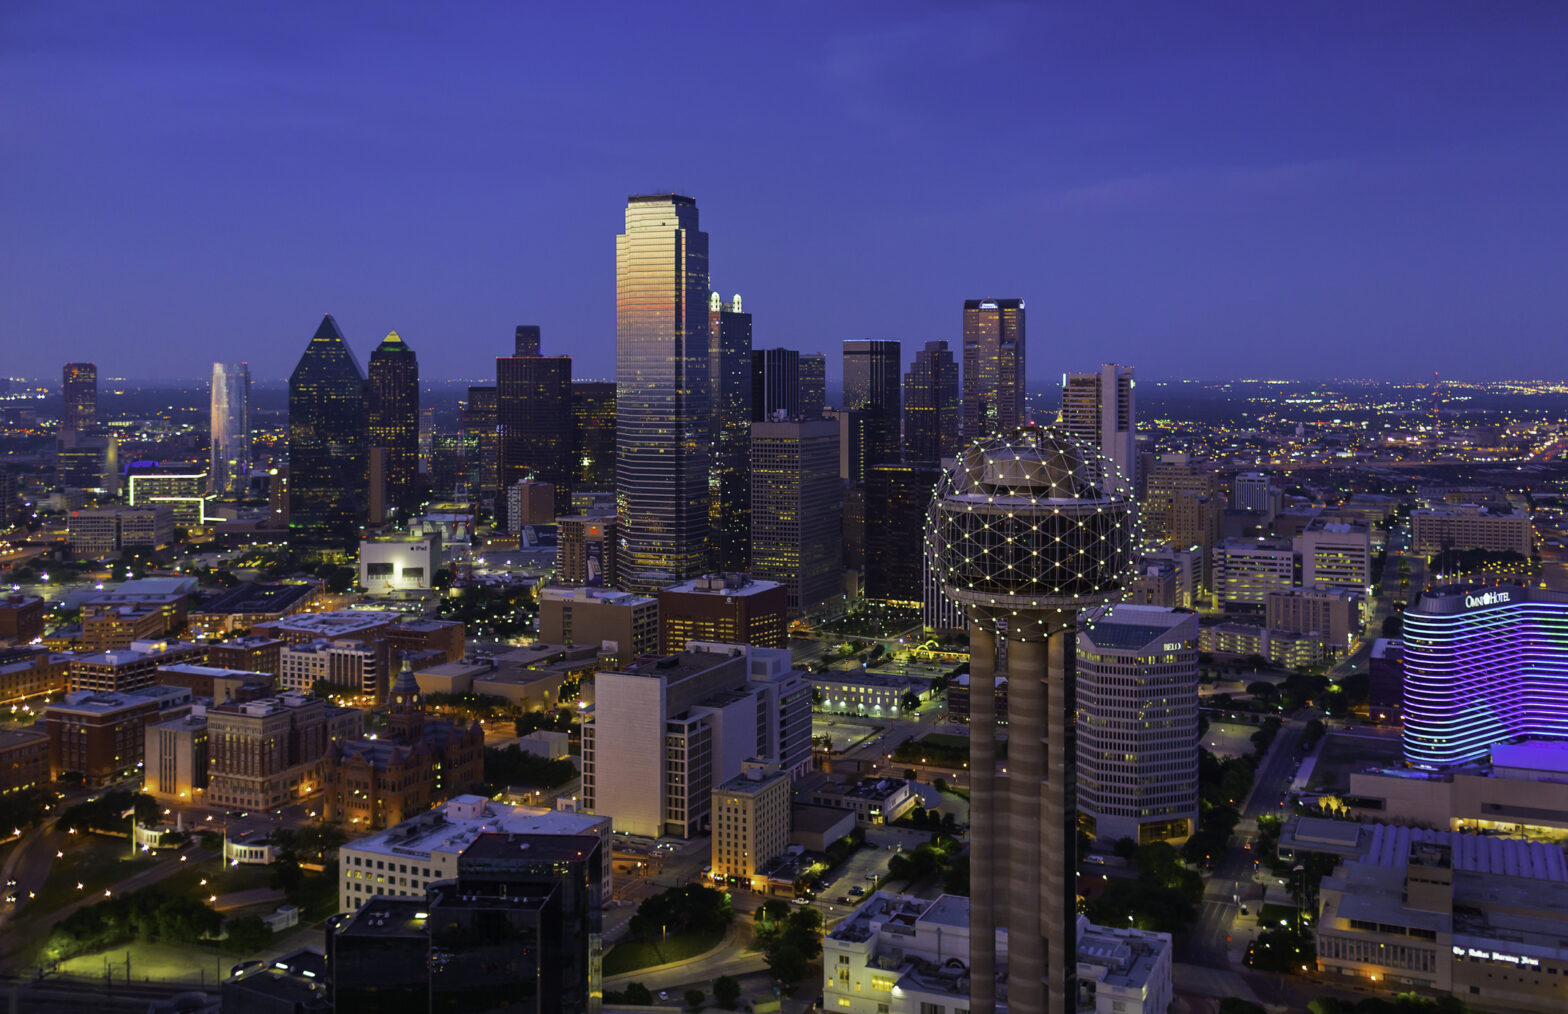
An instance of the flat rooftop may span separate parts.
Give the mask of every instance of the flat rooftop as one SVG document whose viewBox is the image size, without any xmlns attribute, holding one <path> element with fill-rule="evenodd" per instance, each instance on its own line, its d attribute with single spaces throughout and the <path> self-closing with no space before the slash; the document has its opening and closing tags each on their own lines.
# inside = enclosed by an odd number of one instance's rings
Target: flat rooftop
<svg viewBox="0 0 1568 1014">
<path fill-rule="evenodd" d="M 614 672 L 621 674 L 663 679 L 672 683 L 706 672 L 714 668 L 746 657 L 742 648 L 734 654 L 700 651 L 685 651 L 670 655 L 641 659 Z"/>
<path fill-rule="evenodd" d="M 462 855 L 465 860 L 492 860 L 515 859 L 544 862 L 561 862 L 585 859 L 597 845 L 599 839 L 580 834 L 546 835 L 523 833 L 493 832 L 479 834 Z"/>
<path fill-rule="evenodd" d="M 442 809 L 420 815 L 386 830 L 345 844 L 344 849 L 363 854 L 416 856 L 428 859 L 434 852 L 463 853 L 483 834 L 495 832 L 529 835 L 597 835 L 608 817 L 484 801 L 482 818 L 465 818 L 449 816 L 458 808 L 451 804 Z"/>
<path fill-rule="evenodd" d="M 783 587 L 781 583 L 738 575 L 715 576 L 697 578 L 660 589 L 660 594 L 685 594 L 708 595 L 718 597 L 748 597 Z"/>
<path fill-rule="evenodd" d="M 313 595 L 319 586 L 312 584 L 257 584 L 241 584 L 214 599 L 197 607 L 196 612 L 207 614 L 234 614 L 284 612 Z"/>
<path fill-rule="evenodd" d="M 428 914 L 425 900 L 379 896 L 368 899 L 337 932 L 340 936 L 371 937 L 424 936 Z"/>
<path fill-rule="evenodd" d="M 368 611 L 343 610 L 332 612 L 298 614 L 284 617 L 270 624 L 274 629 L 311 633 L 327 638 L 341 636 L 397 623 L 403 614 L 393 611 Z"/>
</svg>

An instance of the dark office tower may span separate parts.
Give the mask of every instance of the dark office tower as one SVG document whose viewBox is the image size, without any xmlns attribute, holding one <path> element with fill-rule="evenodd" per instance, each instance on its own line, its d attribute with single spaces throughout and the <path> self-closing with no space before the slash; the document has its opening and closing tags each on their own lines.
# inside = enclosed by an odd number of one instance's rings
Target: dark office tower
<svg viewBox="0 0 1568 1014">
<path fill-rule="evenodd" d="M 896 463 L 902 460 L 901 342 L 894 340 L 845 340 L 843 346 L 844 405 L 845 410 L 864 412 L 867 420 L 865 458 L 868 465 Z"/>
<path fill-rule="evenodd" d="M 875 507 L 865 511 L 864 594 L 869 599 L 919 606 L 922 601 L 925 522 L 933 491 L 942 474 L 939 462 L 930 462 L 874 466 L 868 469 L 865 482 L 865 503 Z"/>
<path fill-rule="evenodd" d="M 710 297 L 708 320 L 709 336 L 710 424 L 713 461 L 710 476 L 710 548 L 713 570 L 721 572 L 742 572 L 748 569 L 750 526 L 749 433 L 752 416 L 752 315 L 743 311 L 739 294 L 726 304 L 716 291 Z"/>
<path fill-rule="evenodd" d="M 389 506 L 412 506 L 417 497 L 419 418 L 419 371 L 415 352 L 394 332 L 390 332 L 370 356 L 367 404 L 369 446 L 384 448 L 385 496 Z"/>
<path fill-rule="evenodd" d="M 584 491 L 613 492 L 615 485 L 616 388 L 615 382 L 597 381 L 581 381 L 572 383 L 573 450 L 575 473 L 574 489 Z"/>
<path fill-rule="evenodd" d="M 905 381 L 905 457 L 911 461 L 933 462 L 957 454 L 963 440 L 958 366 L 946 341 L 930 341 L 916 354 Z"/>
<path fill-rule="evenodd" d="M 95 363 L 68 363 L 64 365 L 62 389 L 63 404 L 60 431 L 61 435 L 88 433 L 95 429 L 98 423 L 97 404 L 97 377 Z"/>
<path fill-rule="evenodd" d="M 801 355 L 795 350 L 779 348 L 758 351 L 753 354 L 751 404 L 753 421 L 771 421 L 781 416 L 786 420 L 792 420 L 821 417 L 805 415 L 801 403 Z"/>
<path fill-rule="evenodd" d="M 795 613 L 811 610 L 839 594 L 842 586 L 841 486 L 837 476 L 838 454 L 838 427 L 833 420 L 821 420 L 753 423 L 751 429 L 751 470 L 752 492 L 751 537 L 752 575 L 782 583 L 787 587 L 789 609 Z"/>
<path fill-rule="evenodd" d="M 367 510 L 367 451 L 365 413 L 366 376 L 331 315 L 326 315 L 290 377 L 289 393 L 289 520 L 291 541 L 345 546 L 356 540 Z"/>
<path fill-rule="evenodd" d="M 802 417 L 809 420 L 820 418 L 824 415 L 826 404 L 826 355 L 819 353 L 803 353 L 800 357 L 800 396 Z"/>
<path fill-rule="evenodd" d="M 210 396 L 210 450 L 209 491 L 216 497 L 225 498 L 243 495 L 250 471 L 251 453 L 249 418 L 250 377 L 247 363 L 225 363 L 213 362 Z"/>
<path fill-rule="evenodd" d="M 966 300 L 963 312 L 963 437 L 970 440 L 1009 431 L 1026 423 L 1025 396 L 1025 305 L 1022 299 Z"/>
<path fill-rule="evenodd" d="M 626 590 L 648 591 L 702 574 L 707 561 L 709 509 L 708 480 L 708 330 L 705 310 L 709 299 L 708 238 L 699 228 L 697 203 L 690 197 L 666 194 L 630 197 L 625 212 L 625 232 L 617 237 L 617 498 L 624 538 L 620 562 Z"/>
<path fill-rule="evenodd" d="M 482 502 L 499 503 L 499 435 L 497 417 L 497 388 L 492 386 L 469 386 L 467 399 L 460 416 L 460 423 L 465 446 L 466 481 L 470 497 Z"/>
<path fill-rule="evenodd" d="M 554 509 L 557 515 L 569 514 L 573 471 L 572 359 L 568 356 L 540 356 L 539 327 L 521 325 L 516 333 L 516 356 L 496 358 L 497 394 L 497 417 L 500 434 L 500 488 L 507 491 L 519 480 L 533 479 L 554 485 Z"/>
</svg>

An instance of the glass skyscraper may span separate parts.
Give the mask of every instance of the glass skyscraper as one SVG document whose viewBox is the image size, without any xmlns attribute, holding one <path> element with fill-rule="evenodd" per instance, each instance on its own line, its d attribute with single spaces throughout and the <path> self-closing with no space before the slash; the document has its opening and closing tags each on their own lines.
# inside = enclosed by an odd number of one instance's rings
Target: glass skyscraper
<svg viewBox="0 0 1568 1014">
<path fill-rule="evenodd" d="M 384 490 L 387 500 L 394 504 L 409 505 L 417 493 L 415 484 L 418 470 L 419 404 L 419 377 L 417 356 L 396 332 L 390 332 L 370 356 L 367 402 L 369 445 L 385 449 Z"/>
<path fill-rule="evenodd" d="M 225 363 L 213 362 L 210 397 L 210 451 L 209 490 L 215 497 L 230 497 L 242 493 L 250 470 L 251 452 L 249 413 L 250 393 L 250 377 L 247 363 Z"/>
<path fill-rule="evenodd" d="M 1026 423 L 1025 392 L 1025 308 L 1023 299 L 966 300 L 963 311 L 963 436 L 970 440 L 1008 432 Z"/>
<path fill-rule="evenodd" d="M 934 462 L 957 454 L 962 444 L 962 427 L 958 365 L 946 341 L 926 341 L 924 348 L 917 352 L 905 380 L 905 456 L 908 461 Z"/>
<path fill-rule="evenodd" d="M 572 389 L 573 442 L 575 489 L 579 491 L 611 492 L 615 489 L 616 402 L 616 384 L 609 381 L 573 381 Z"/>
<path fill-rule="evenodd" d="M 714 459 L 710 481 L 710 535 L 714 570 L 738 572 L 748 570 L 750 527 L 749 433 L 752 416 L 752 316 L 744 311 L 738 294 L 727 304 L 716 291 L 710 297 L 708 318 L 710 349 L 709 369 L 711 401 L 710 427 Z"/>
<path fill-rule="evenodd" d="M 699 230 L 697 203 L 690 197 L 666 194 L 629 197 L 625 213 L 625 232 L 617 237 L 617 439 L 616 484 L 623 543 L 620 558 L 622 582 L 630 590 L 650 590 L 702 574 L 707 562 L 709 518 L 708 464 L 709 332 L 707 313 L 709 294 L 708 236 Z"/>
<path fill-rule="evenodd" d="M 573 476 L 572 358 L 568 356 L 542 356 L 539 327 L 526 325 L 517 327 L 513 356 L 496 358 L 497 422 L 499 430 L 499 486 L 509 491 L 516 482 L 529 478 L 554 485 L 554 509 L 557 515 L 570 514 L 570 498 Z"/>
<path fill-rule="evenodd" d="M 331 315 L 326 315 L 291 375 L 289 389 L 289 521 L 291 540 L 345 547 L 356 540 L 367 510 L 367 431 L 365 413 L 366 376 Z"/>
<path fill-rule="evenodd" d="M 63 400 L 60 431 L 61 435 L 90 433 L 97 427 L 97 382 L 96 365 L 92 363 L 66 363 L 63 369 L 62 382 L 62 394 Z"/>
<path fill-rule="evenodd" d="M 896 463 L 902 460 L 902 443 L 901 342 L 894 340 L 845 340 L 843 346 L 844 409 L 864 412 L 866 420 L 864 458 L 867 466 Z M 864 476 L 853 476 L 858 481 Z"/>
</svg>

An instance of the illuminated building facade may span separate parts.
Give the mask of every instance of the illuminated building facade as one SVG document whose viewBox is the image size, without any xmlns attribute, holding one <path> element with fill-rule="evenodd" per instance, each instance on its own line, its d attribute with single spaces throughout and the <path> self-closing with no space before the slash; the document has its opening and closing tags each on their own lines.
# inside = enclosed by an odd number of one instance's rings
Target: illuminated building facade
<svg viewBox="0 0 1568 1014">
<path fill-rule="evenodd" d="M 1097 372 L 1064 374 L 1061 396 L 1061 424 L 1074 436 L 1097 447 L 1101 454 L 1115 463 L 1119 472 L 1135 487 L 1137 473 L 1135 387 L 1133 368 L 1103 363 Z"/>
<path fill-rule="evenodd" d="M 965 300 L 963 311 L 963 434 L 967 440 L 1009 431 L 1026 423 L 1025 396 L 1025 368 L 1026 358 L 1025 305 L 1022 299 Z"/>
<path fill-rule="evenodd" d="M 728 304 L 715 291 L 710 298 L 708 317 L 709 332 L 710 420 L 713 462 L 710 478 L 710 519 L 712 563 L 718 570 L 745 570 L 749 560 L 750 491 L 749 474 L 749 431 L 753 411 L 752 316 L 742 310 L 742 299 L 737 293 Z"/>
<path fill-rule="evenodd" d="M 799 357 L 801 414 L 805 419 L 816 419 L 823 416 L 826 405 L 826 356 L 821 353 L 804 353 Z"/>
<path fill-rule="evenodd" d="M 574 488 L 579 491 L 614 491 L 615 482 L 616 386 L 614 382 L 593 381 L 574 381 L 572 385 L 573 445 L 575 475 Z"/>
<path fill-rule="evenodd" d="M 1195 829 L 1198 815 L 1198 614 L 1166 608 L 1122 604 L 1078 635 L 1077 662 L 1078 727 L 1077 731 L 1078 809 L 1093 824 L 1093 835 L 1104 843 L 1128 837 L 1141 844 L 1188 837 Z"/>
<path fill-rule="evenodd" d="M 210 474 L 196 462 L 135 462 L 127 467 L 127 499 L 131 506 L 165 505 L 169 507 L 175 524 L 182 527 L 200 526 L 206 523 L 205 508 L 209 500 Z"/>
<path fill-rule="evenodd" d="M 616 486 L 624 542 L 620 562 L 624 585 L 635 590 L 647 590 L 702 574 L 708 558 L 709 514 L 708 468 L 709 330 L 706 312 L 710 296 L 707 234 L 699 230 L 697 202 L 688 196 L 664 194 L 629 197 L 625 213 L 625 230 L 616 240 L 617 294 L 617 427 Z"/>
<path fill-rule="evenodd" d="M 62 384 L 62 395 L 63 399 L 60 432 L 62 436 L 87 434 L 98 426 L 98 397 L 96 365 L 92 363 L 66 363 L 63 369 Z"/>
<path fill-rule="evenodd" d="M 798 613 L 816 607 L 840 592 L 842 543 L 840 485 L 838 477 L 838 425 L 832 421 L 823 419 L 797 422 L 760 422 L 751 424 L 751 543 L 752 573 L 760 578 L 778 581 L 787 587 L 789 610 Z"/>
<path fill-rule="evenodd" d="M 411 347 L 392 331 L 373 351 L 370 358 L 366 401 L 369 447 L 385 448 L 383 478 L 385 501 L 395 505 L 411 506 L 417 495 L 419 444 L 419 374 L 417 358 Z"/>
<path fill-rule="evenodd" d="M 478 500 L 494 503 L 499 499 L 499 469 L 500 447 L 498 416 L 497 387 L 487 386 L 469 386 L 468 396 L 460 416 L 462 439 L 457 450 L 461 461 L 458 486 L 466 485 L 468 495 Z"/>
<path fill-rule="evenodd" d="M 209 491 L 216 497 L 233 497 L 243 492 L 251 466 L 250 421 L 250 375 L 247 363 L 225 363 L 213 362 L 210 396 L 210 444 Z"/>
<path fill-rule="evenodd" d="M 291 541 L 347 546 L 356 541 L 367 512 L 367 432 L 365 422 L 365 375 L 332 316 L 326 314 L 291 375 L 289 389 L 289 527 Z"/>
<path fill-rule="evenodd" d="M 905 379 L 904 404 L 904 446 L 906 460 L 932 462 L 955 455 L 963 444 L 962 417 L 958 365 L 946 341 L 929 341 L 916 354 Z"/>
<path fill-rule="evenodd" d="M 1515 586 L 1446 586 L 1425 593 L 1404 613 L 1404 754 L 1409 765 L 1430 769 L 1450 767 L 1484 759 L 1493 745 L 1516 739 L 1568 739 L 1568 594 Z"/>
</svg>

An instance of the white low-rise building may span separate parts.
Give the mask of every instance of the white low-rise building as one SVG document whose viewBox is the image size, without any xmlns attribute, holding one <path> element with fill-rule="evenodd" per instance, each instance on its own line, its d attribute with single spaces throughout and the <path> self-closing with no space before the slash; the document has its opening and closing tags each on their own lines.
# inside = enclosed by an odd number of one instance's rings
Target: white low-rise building
<svg viewBox="0 0 1568 1014">
<path fill-rule="evenodd" d="M 599 838 L 602 855 L 609 855 L 611 846 L 609 817 L 494 802 L 477 795 L 460 795 L 442 807 L 341 847 L 339 854 L 340 912 L 355 912 L 367 899 L 380 895 L 423 898 L 428 884 L 457 877 L 458 859 L 482 832 L 546 835 L 590 835 Z M 603 898 L 612 897 L 612 863 L 603 863 Z"/>
<path fill-rule="evenodd" d="M 372 593 L 402 590 L 419 590 L 431 588 L 433 578 L 441 563 L 441 538 L 439 534 L 432 533 L 424 536 L 378 537 L 361 540 L 359 554 L 359 585 Z"/>
<path fill-rule="evenodd" d="M 969 899 L 946 894 L 934 900 L 877 891 L 823 939 L 823 1009 L 861 1014 L 959 1014 L 969 1008 Z M 1082 915 L 1078 921 L 1078 1011 L 1084 1014 L 1165 1014 L 1172 1000 L 1172 942 L 1169 934 L 1094 926 Z M 1006 963 L 1006 930 L 998 931 L 998 963 Z M 998 981 L 997 1001 L 1006 1003 L 1006 980 Z"/>
</svg>

